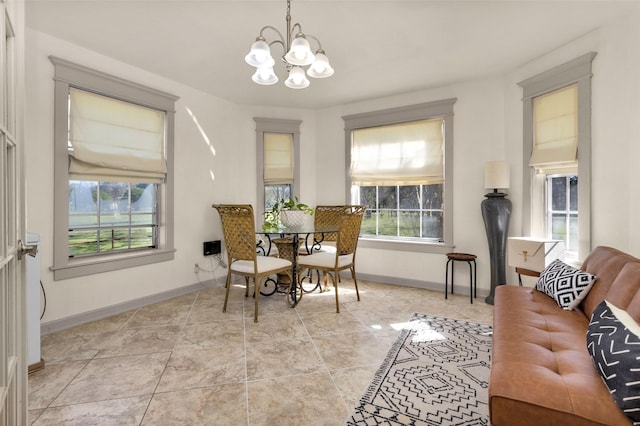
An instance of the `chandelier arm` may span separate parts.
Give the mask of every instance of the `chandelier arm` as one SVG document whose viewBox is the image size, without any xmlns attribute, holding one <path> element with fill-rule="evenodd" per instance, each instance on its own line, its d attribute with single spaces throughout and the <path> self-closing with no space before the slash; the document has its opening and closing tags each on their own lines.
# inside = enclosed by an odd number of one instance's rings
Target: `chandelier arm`
<svg viewBox="0 0 640 426">
<path fill-rule="evenodd" d="M 263 27 L 260 31 L 259 36 L 265 39 L 264 35 L 263 34 L 265 30 L 270 29 L 274 31 L 278 35 L 279 39 L 278 41 L 284 46 L 285 46 L 285 39 L 280 31 L 276 28 L 270 25 L 268 25 Z M 272 42 L 268 44 L 272 44 L 274 42 Z"/>
<path fill-rule="evenodd" d="M 302 34 L 304 35 L 301 24 L 297 23 L 295 23 L 291 28 L 290 32 L 290 36 L 297 36 L 298 34 Z M 294 32 L 297 26 L 298 30 L 297 32 Z"/>
<path fill-rule="evenodd" d="M 312 38 L 318 45 L 318 50 L 323 51 L 324 53 L 324 50 L 322 48 L 322 46 L 320 40 L 316 37 L 310 34 L 305 34 L 305 37 L 308 38 Z"/>
<path fill-rule="evenodd" d="M 285 45 L 283 41 L 279 40 L 275 40 L 273 41 L 269 43 L 268 43 L 270 47 L 275 44 L 280 44 L 283 48 L 284 50 L 285 46 Z"/>
</svg>

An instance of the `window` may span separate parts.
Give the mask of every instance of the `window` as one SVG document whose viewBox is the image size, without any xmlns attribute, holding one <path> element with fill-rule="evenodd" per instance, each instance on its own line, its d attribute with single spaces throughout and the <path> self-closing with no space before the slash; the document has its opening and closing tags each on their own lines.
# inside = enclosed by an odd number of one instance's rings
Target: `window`
<svg viewBox="0 0 640 426">
<path fill-rule="evenodd" d="M 430 185 L 364 186 L 355 186 L 353 203 L 367 205 L 367 211 L 362 223 L 361 234 L 365 237 L 395 237 L 411 239 L 424 239 L 439 242 L 443 242 L 443 184 L 432 184 Z"/>
<path fill-rule="evenodd" d="M 116 78 L 51 56 L 55 69 L 55 136 L 54 267 L 54 279 L 58 280 L 173 259 L 173 148 L 174 96 Z"/>
<path fill-rule="evenodd" d="M 563 240 L 565 243 L 565 250 L 571 255 L 575 257 L 578 250 L 578 175 L 546 175 L 546 188 L 547 198 L 546 202 L 547 210 L 546 220 L 547 226 L 547 239 Z"/>
<path fill-rule="evenodd" d="M 263 213 L 269 211 L 277 201 L 294 196 L 299 196 L 299 188 L 298 184 L 300 175 L 299 164 L 299 128 L 302 121 L 296 120 L 291 120 L 260 118 L 254 118 L 256 125 L 257 151 L 257 182 L 258 206 L 263 206 Z"/>
<path fill-rule="evenodd" d="M 69 180 L 69 236 L 68 253 L 69 257 L 89 256 L 130 250 L 155 248 L 158 244 L 157 201 L 158 184 L 149 183 L 111 182 L 95 181 Z"/>
<path fill-rule="evenodd" d="M 368 240 L 377 247 L 393 248 L 397 244 L 406 244 L 402 249 L 439 252 L 452 247 L 452 195 L 453 179 L 451 166 L 453 147 L 453 106 L 455 99 L 440 101 L 344 117 L 346 132 L 348 181 L 347 198 L 351 203 L 367 205 L 367 209 L 362 226 L 363 243 Z"/>
<path fill-rule="evenodd" d="M 519 83 L 523 90 L 523 184 L 523 229 L 524 235 L 564 240 L 567 259 L 576 260 L 590 252 L 590 159 L 591 131 L 590 127 L 591 93 L 591 64 L 596 53 L 589 53 L 578 58 Z"/>
<path fill-rule="evenodd" d="M 281 199 L 286 199 L 290 197 L 293 183 L 294 183 L 294 155 L 293 134 L 285 133 L 264 132 L 263 136 L 264 168 L 263 176 L 264 184 L 264 205 L 265 211 L 270 209 Z"/>
</svg>

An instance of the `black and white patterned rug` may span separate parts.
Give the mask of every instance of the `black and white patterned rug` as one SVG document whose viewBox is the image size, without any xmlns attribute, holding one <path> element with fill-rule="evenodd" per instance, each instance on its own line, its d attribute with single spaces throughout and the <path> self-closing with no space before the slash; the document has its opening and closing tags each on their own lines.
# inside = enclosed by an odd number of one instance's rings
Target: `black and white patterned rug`
<svg viewBox="0 0 640 426">
<path fill-rule="evenodd" d="M 466 425 L 488 425 L 487 391 L 489 375 L 492 332 L 491 326 L 467 321 L 414 313 L 410 321 L 403 330 L 376 374 L 372 382 L 347 421 L 346 425 Z"/>
</svg>

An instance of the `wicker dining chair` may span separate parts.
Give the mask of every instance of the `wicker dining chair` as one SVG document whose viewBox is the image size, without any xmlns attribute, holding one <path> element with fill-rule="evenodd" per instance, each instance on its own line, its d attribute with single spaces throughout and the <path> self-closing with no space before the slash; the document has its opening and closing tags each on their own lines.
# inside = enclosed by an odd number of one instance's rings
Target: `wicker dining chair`
<svg viewBox="0 0 640 426">
<path fill-rule="evenodd" d="M 355 268 L 355 258 L 359 235 L 363 216 L 366 210 L 366 206 L 342 206 L 340 217 L 340 221 L 336 244 L 336 252 L 322 252 L 316 253 L 306 256 L 301 256 L 298 261 L 298 265 L 302 268 L 307 268 L 322 271 L 325 285 L 327 285 L 329 276 L 331 277 L 335 292 L 336 312 L 340 312 L 339 306 L 338 291 L 339 273 L 343 270 L 349 269 L 353 280 L 358 302 L 360 299 Z"/>
<path fill-rule="evenodd" d="M 254 312 L 254 322 L 258 322 L 258 307 L 260 291 L 262 280 L 274 274 L 281 273 L 287 274 L 291 282 L 292 261 L 276 257 L 256 255 L 256 235 L 253 209 L 251 205 L 213 205 L 220 215 L 228 258 L 228 271 L 226 281 L 226 289 L 223 312 L 226 312 L 232 274 L 243 276 L 245 280 L 245 297 L 249 296 L 249 279 L 253 278 L 255 303 Z"/>
<path fill-rule="evenodd" d="M 342 213 L 344 209 L 344 205 L 317 205 L 314 210 L 314 229 L 331 228 L 338 229 Z M 305 255 L 322 252 L 328 252 L 335 253 L 338 231 L 334 232 L 316 232 L 305 239 Z M 318 270 L 308 269 L 305 276 L 301 276 L 301 287 L 303 291 L 309 293 L 314 291 L 319 288 L 322 292 L 321 281 L 321 271 Z M 317 280 L 313 279 L 316 272 Z"/>
<path fill-rule="evenodd" d="M 324 227 L 338 227 L 340 223 L 340 219 L 345 207 L 344 205 L 335 205 L 333 206 L 319 205 L 315 207 L 314 218 L 314 228 L 318 229 Z M 316 232 L 314 235 L 313 244 L 310 250 L 310 254 L 321 251 L 326 251 L 335 252 L 335 246 L 338 236 L 338 232 L 328 232 L 320 233 Z"/>
</svg>

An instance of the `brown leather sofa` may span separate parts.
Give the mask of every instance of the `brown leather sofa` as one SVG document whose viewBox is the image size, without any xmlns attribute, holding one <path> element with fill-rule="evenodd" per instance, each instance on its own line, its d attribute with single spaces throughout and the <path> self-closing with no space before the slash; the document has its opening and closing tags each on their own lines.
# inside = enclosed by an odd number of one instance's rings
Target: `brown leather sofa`
<svg viewBox="0 0 640 426">
<path fill-rule="evenodd" d="M 491 424 L 496 426 L 591 425 L 631 425 L 630 421 L 617 406 L 594 366 L 586 345 L 586 331 L 593 311 L 604 298 L 629 312 L 636 322 L 640 322 L 640 260 L 616 249 L 601 246 L 594 249 L 583 263 L 581 269 L 596 275 L 597 279 L 589 293 L 576 310 L 570 311 L 561 309 L 552 298 L 533 288 L 507 285 L 496 287 L 494 303 L 494 322 L 492 356 L 489 385 L 489 407 Z"/>
</svg>

